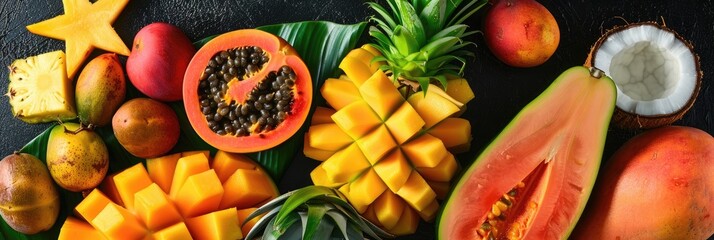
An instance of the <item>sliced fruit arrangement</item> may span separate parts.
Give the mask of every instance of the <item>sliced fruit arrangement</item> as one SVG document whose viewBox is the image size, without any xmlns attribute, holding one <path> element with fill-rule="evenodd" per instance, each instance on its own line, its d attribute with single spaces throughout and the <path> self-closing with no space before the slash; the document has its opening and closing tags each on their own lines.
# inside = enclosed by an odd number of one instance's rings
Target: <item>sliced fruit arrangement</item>
<svg viewBox="0 0 714 240">
<path fill-rule="evenodd" d="M 340 192 L 332 188 L 321 186 L 310 186 L 289 192 L 278 197 L 259 208 L 246 218 L 250 221 L 257 217 L 262 216 L 251 231 L 246 235 L 246 239 L 333 239 L 360 240 L 365 239 L 365 234 L 374 239 L 381 239 L 381 237 L 393 237 L 359 215 Z"/>
<path fill-rule="evenodd" d="M 13 115 L 18 118 L 28 123 L 35 123 L 74 119 L 78 115 L 75 109 L 74 96 L 74 91 L 72 91 L 72 80 L 67 77 L 65 65 L 65 55 L 63 51 L 58 50 L 23 59 L 15 60 L 9 67 L 9 81 L 7 94 Z"/>
<path fill-rule="evenodd" d="M 472 43 L 463 39 L 476 31 L 468 31 L 464 21 L 484 5 L 486 1 L 447 1 L 441 0 L 423 1 L 387 0 L 391 12 L 374 1 L 367 4 L 378 13 L 372 19 L 377 25 L 370 28 L 369 32 L 376 42 L 351 51 L 339 64 L 345 75 L 337 79 L 326 79 L 320 92 L 332 109 L 318 109 L 313 117 L 312 125 L 305 137 L 304 152 L 307 156 L 324 162 L 311 172 L 311 178 L 316 185 L 334 187 L 344 194 L 359 213 L 377 225 L 396 235 L 405 235 L 415 232 L 420 218 L 431 222 L 439 208 L 438 199 L 443 199 L 449 190 L 451 179 L 460 167 L 452 153 L 467 151 L 471 140 L 471 126 L 468 120 L 457 118 L 464 110 L 464 105 L 474 97 L 467 80 L 459 77 L 465 65 L 465 57 L 473 55 L 464 48 Z"/>
<path fill-rule="evenodd" d="M 75 239 L 76 235 L 87 236 L 101 236 L 108 239 L 239 239 L 248 232 L 258 219 L 247 221 L 246 217 L 263 204 L 278 196 L 278 191 L 272 180 L 263 169 L 251 160 L 241 155 L 218 151 L 213 159 L 209 160 L 208 151 L 178 153 L 147 160 L 147 170 L 142 164 L 138 164 L 114 175 L 100 188 L 92 191 L 74 210 L 78 218 L 68 217 L 60 232 L 60 239 Z"/>
<path fill-rule="evenodd" d="M 312 102 L 312 82 L 309 70 L 292 47 L 283 39 L 267 32 L 253 29 L 244 29 L 223 34 L 206 43 L 194 56 L 186 71 L 183 88 L 184 104 L 185 110 L 192 127 L 204 141 L 221 150 L 232 152 L 255 152 L 271 148 L 290 138 L 304 123 Z"/>
<path fill-rule="evenodd" d="M 66 69 L 67 77 L 72 79 L 81 67 L 84 61 L 95 47 L 112 52 L 127 56 L 131 53 L 124 43 L 111 26 L 125 6 L 130 0 L 100 0 L 93 2 L 86 0 L 63 0 L 64 14 L 26 27 L 31 32 L 39 35 L 56 39 L 64 40 L 66 45 L 67 60 Z"/>
<path fill-rule="evenodd" d="M 379 63 L 371 62 L 377 52 L 368 45 L 350 52 L 340 66 L 347 73 L 338 79 L 327 79 L 321 90 L 322 95 L 334 109 L 318 108 L 312 118 L 312 124 L 305 137 L 304 152 L 307 156 L 323 162 L 310 174 L 315 185 L 338 188 L 361 215 L 395 235 L 406 235 L 414 232 L 421 218 L 428 221 L 433 219 L 439 206 L 437 199 L 443 199 L 448 191 L 451 179 L 458 169 L 458 163 L 452 154 L 469 150 L 471 138 L 471 126 L 468 120 L 451 116 L 458 115 L 464 103 L 474 97 L 468 84 L 464 79 L 448 80 L 447 88 L 459 93 L 454 96 L 464 99 L 457 100 L 436 86 L 430 88 L 423 93 L 418 92 L 405 99 L 391 80 L 380 68 Z M 354 71 L 359 66 L 372 66 L 361 71 Z"/>
<path fill-rule="evenodd" d="M 524 108 L 479 156 L 458 181 L 442 210 L 438 223 L 438 239 L 566 239 L 578 220 L 591 193 L 600 164 L 609 122 L 614 108 L 616 93 L 614 83 L 599 70 L 582 67 L 573 67 L 563 73 L 539 96 Z"/>
<path fill-rule="evenodd" d="M 594 191 L 583 216 L 588 216 L 579 221 L 573 235 L 573 239 L 708 239 L 714 234 L 714 192 L 710 191 L 714 188 L 714 138 L 706 132 L 692 127 L 669 126 L 647 131 L 629 140 L 608 160 L 599 177 Z M 633 222 L 633 216 L 637 216 L 637 220 Z"/>
<path fill-rule="evenodd" d="M 691 44 L 673 30 L 654 22 L 643 22 L 630 24 L 613 28 L 599 38 L 591 50 L 586 65 L 601 69 L 613 79 L 618 87 L 617 110 L 612 118 L 615 125 L 621 128 L 653 128 L 671 124 L 682 118 L 694 104 L 702 84 L 702 75 L 699 59 Z"/>
</svg>

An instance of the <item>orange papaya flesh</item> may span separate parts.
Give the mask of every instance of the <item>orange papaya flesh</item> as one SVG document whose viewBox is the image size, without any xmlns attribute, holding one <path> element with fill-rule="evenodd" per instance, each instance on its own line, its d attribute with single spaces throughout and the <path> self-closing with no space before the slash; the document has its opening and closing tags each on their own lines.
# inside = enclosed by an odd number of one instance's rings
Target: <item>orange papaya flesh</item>
<svg viewBox="0 0 714 240">
<path fill-rule="evenodd" d="M 613 81 L 599 70 L 582 67 L 573 67 L 563 73 L 539 96 L 524 108 L 480 155 L 462 176 L 447 199 L 437 223 L 438 239 L 481 239 L 496 238 L 525 239 L 564 239 L 568 237 L 579 217 L 592 190 L 601 159 L 610 118 L 614 109 L 616 91 Z"/>
</svg>

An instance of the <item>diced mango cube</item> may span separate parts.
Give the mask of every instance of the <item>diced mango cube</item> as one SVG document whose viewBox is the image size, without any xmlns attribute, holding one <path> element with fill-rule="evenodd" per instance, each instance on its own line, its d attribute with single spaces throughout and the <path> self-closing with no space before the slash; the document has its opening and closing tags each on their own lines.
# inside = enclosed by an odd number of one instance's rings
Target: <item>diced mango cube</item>
<svg viewBox="0 0 714 240">
<path fill-rule="evenodd" d="M 460 118 L 447 118 L 435 126 L 428 130 L 429 134 L 442 140 L 446 148 L 453 153 L 467 152 L 470 148 L 472 139 L 470 122 L 466 119 Z"/>
<path fill-rule="evenodd" d="M 350 181 L 370 167 L 370 165 L 363 153 L 357 145 L 358 144 L 351 144 L 351 145 L 333 155 L 321 164 L 322 168 L 324 169 L 329 182 L 337 183 Z"/>
<path fill-rule="evenodd" d="M 370 169 L 357 179 L 350 183 L 350 194 L 352 198 L 350 200 L 355 202 L 360 205 L 368 205 L 373 203 L 387 188 L 387 187 L 379 177 L 373 169 Z"/>
<path fill-rule="evenodd" d="M 345 56 L 352 57 L 358 59 L 364 63 L 368 66 L 369 66 L 371 72 L 373 72 L 378 71 L 380 66 L 378 62 L 373 62 L 372 60 L 374 59 L 375 55 L 371 53 L 371 52 L 365 49 L 361 48 L 356 48 L 352 50 Z"/>
<path fill-rule="evenodd" d="M 426 180 L 427 183 L 432 189 L 436 194 L 436 198 L 440 200 L 445 200 L 448 195 L 451 186 L 450 182 L 442 182 L 432 181 Z"/>
<path fill-rule="evenodd" d="M 424 121 L 409 103 L 403 103 L 385 122 L 385 124 L 396 141 L 400 144 L 404 143 L 419 132 L 425 124 Z"/>
<path fill-rule="evenodd" d="M 171 226 L 158 231 L 152 234 L 153 240 L 193 240 L 193 239 L 187 227 L 184 222 L 180 222 Z"/>
<path fill-rule="evenodd" d="M 392 82 L 383 71 L 378 70 L 360 86 L 359 90 L 364 99 L 382 120 L 386 120 L 404 101 L 404 99 Z"/>
<path fill-rule="evenodd" d="M 363 83 L 371 76 L 373 72 L 369 66 L 359 59 L 352 57 L 346 57 L 342 61 L 338 67 L 343 70 L 347 77 L 353 81 L 355 85 L 359 87 Z"/>
<path fill-rule="evenodd" d="M 448 99 L 436 93 L 431 89 L 439 87 L 432 86 L 425 94 L 421 92 L 420 93 L 411 95 L 408 99 L 408 101 L 424 120 L 426 128 L 430 128 L 453 114 L 460 111 L 460 107 Z"/>
<path fill-rule="evenodd" d="M 256 169 L 256 165 L 251 159 L 246 156 L 242 154 L 236 153 L 230 153 L 223 151 L 218 150 L 212 162 L 211 167 L 216 173 L 221 183 L 225 183 L 237 169 L 245 169 L 252 170 Z"/>
<path fill-rule="evenodd" d="M 310 175 L 314 185 L 320 186 L 324 186 L 336 188 L 346 183 L 346 181 L 344 182 L 334 182 L 327 176 L 326 171 L 322 166 L 325 163 L 321 163 L 320 165 L 311 171 Z"/>
<path fill-rule="evenodd" d="M 108 174 L 99 186 L 99 190 L 108 198 L 113 202 L 122 206 L 124 206 L 124 204 L 122 200 L 116 187 L 116 185 L 114 181 L 114 176 L 116 176 L 119 172 L 111 174 Z"/>
<path fill-rule="evenodd" d="M 404 184 L 408 179 L 412 171 L 412 167 L 409 165 L 408 161 L 405 157 L 401 150 L 397 149 L 389 154 L 385 158 L 372 167 L 375 171 L 384 182 L 391 191 L 394 192 L 398 191 Z"/>
<path fill-rule="evenodd" d="M 395 193 L 404 199 L 412 208 L 418 211 L 422 211 L 427 208 L 430 203 L 436 198 L 436 194 L 429 186 L 419 173 L 415 171 L 413 171 L 410 176 L 406 183 Z"/>
<path fill-rule="evenodd" d="M 88 223 L 75 218 L 69 215 L 66 219 L 61 228 L 59 233 L 58 240 L 99 240 L 106 239 L 102 233 L 95 229 Z"/>
<path fill-rule="evenodd" d="M 336 112 L 336 110 L 330 108 L 322 107 L 318 107 L 320 106 L 316 107 L 312 115 L 311 120 L 311 125 L 316 125 L 320 124 L 333 123 L 333 121 L 330 116 Z"/>
<path fill-rule="evenodd" d="M 467 79 L 462 78 L 453 78 L 447 80 L 447 84 L 446 91 L 447 94 L 452 97 L 456 100 L 464 104 L 468 103 L 471 99 L 475 98 L 475 95 L 469 84 Z"/>
<path fill-rule="evenodd" d="M 307 142 L 312 147 L 318 149 L 330 151 L 337 151 L 354 142 L 354 140 L 348 135 L 336 124 L 332 123 L 324 124 L 315 125 L 311 125 L 306 135 L 308 138 Z"/>
<path fill-rule="evenodd" d="M 428 222 L 431 222 L 435 217 L 439 209 L 439 205 L 438 201 L 435 199 L 429 204 L 428 204 L 426 208 L 418 212 L 418 213 L 422 219 Z"/>
<path fill-rule="evenodd" d="M 422 167 L 417 167 L 416 169 L 425 179 L 433 181 L 449 182 L 452 178 L 458 169 L 458 163 L 455 158 L 451 153 L 448 153 L 446 157 L 440 161 L 438 165 L 432 168 Z"/>
<path fill-rule="evenodd" d="M 323 84 L 321 90 L 321 94 L 328 104 L 334 109 L 339 110 L 343 108 L 353 102 L 360 101 L 362 97 L 358 89 L 352 81 L 342 79 L 328 78 Z"/>
<path fill-rule="evenodd" d="M 369 162 L 373 165 L 380 161 L 383 157 L 393 149 L 397 148 L 397 145 L 388 130 L 386 126 L 382 125 L 375 130 L 369 133 L 363 137 L 357 140 L 357 143 Z"/>
<path fill-rule="evenodd" d="M 135 194 L 134 203 L 136 214 L 143 222 L 148 229 L 154 231 L 170 226 L 182 220 L 181 216 L 176 208 L 163 191 L 156 183 L 152 183 L 151 185 L 139 191 Z"/>
<path fill-rule="evenodd" d="M 93 226 L 103 234 L 108 239 L 143 239 L 148 233 L 148 231 L 136 217 L 126 209 L 113 203 L 109 203 L 91 222 Z"/>
<path fill-rule="evenodd" d="M 372 206 L 374 207 L 375 212 L 376 216 L 380 224 L 386 229 L 390 229 L 395 227 L 401 215 L 404 210 L 404 206 L 406 205 L 402 199 L 391 191 L 387 190 L 380 197 L 376 199 Z"/>
<path fill-rule="evenodd" d="M 205 155 L 201 154 L 195 154 L 193 155 L 185 156 L 180 158 L 177 163 L 175 169 L 171 186 L 170 197 L 174 198 L 178 192 L 182 187 L 185 181 L 191 176 L 209 170 L 209 166 L 208 159 Z"/>
<path fill-rule="evenodd" d="M 446 158 L 449 153 L 442 142 L 439 139 L 428 134 L 424 134 L 402 145 L 402 149 L 411 162 L 414 167 L 421 167 L 432 168 L 437 166 L 442 159 Z"/>
<path fill-rule="evenodd" d="M 252 219 L 246 222 L 246 218 L 256 210 L 258 209 L 256 208 L 245 208 L 247 209 L 243 209 L 237 210 L 237 213 L 240 225 L 242 226 L 241 229 L 243 233 L 248 233 L 255 225 L 265 214 L 265 213 L 260 215 L 260 216 L 252 218 Z"/>
<path fill-rule="evenodd" d="M 115 175 L 113 179 L 117 190 L 118 191 L 124 205 L 129 211 L 134 211 L 134 194 L 140 190 L 150 185 L 152 181 L 143 165 L 139 163 Z"/>
<path fill-rule="evenodd" d="M 98 189 L 93 189 L 75 208 L 75 212 L 80 216 L 86 221 L 91 222 L 109 203 L 113 202 L 108 198 Z"/>
<path fill-rule="evenodd" d="M 168 155 L 155 158 L 148 159 L 146 160 L 147 170 L 150 177 L 162 190 L 168 193 L 169 192 L 175 170 L 176 164 L 182 153 L 176 153 Z"/>
<path fill-rule="evenodd" d="M 185 222 L 194 239 L 239 239 L 243 237 L 242 231 L 240 226 L 236 208 L 229 208 L 223 210 L 212 212 L 193 218 L 188 218 Z"/>
<path fill-rule="evenodd" d="M 240 209 L 254 207 L 261 203 L 276 197 L 278 194 L 276 187 L 266 174 L 262 173 L 257 169 L 250 170 L 248 169 L 237 169 L 223 184 L 224 193 L 219 206 L 220 209 L 235 207 Z"/>
<path fill-rule="evenodd" d="M 218 208 L 224 193 L 224 190 L 214 170 L 210 169 L 201 173 L 193 175 L 187 178 L 182 187 L 173 199 L 179 211 L 185 218 L 198 216 L 214 210 Z"/>
<path fill-rule="evenodd" d="M 418 213 L 413 209 L 407 205 L 405 205 L 402 214 L 399 219 L 397 223 L 393 228 L 388 230 L 392 234 L 401 236 L 413 234 L 416 230 L 420 221 Z"/>
<path fill-rule="evenodd" d="M 332 118 L 337 125 L 353 139 L 358 139 L 382 124 L 382 121 L 365 101 L 358 101 L 352 103 L 341 109 L 331 116 Z"/>
</svg>

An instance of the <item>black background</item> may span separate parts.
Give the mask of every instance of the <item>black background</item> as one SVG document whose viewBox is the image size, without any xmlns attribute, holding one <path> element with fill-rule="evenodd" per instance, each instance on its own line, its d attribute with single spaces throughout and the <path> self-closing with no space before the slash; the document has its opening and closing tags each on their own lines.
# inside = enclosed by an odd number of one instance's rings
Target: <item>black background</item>
<svg viewBox="0 0 714 240">
<path fill-rule="evenodd" d="M 714 69 L 712 60 L 714 43 L 714 5 L 712 0 L 653 1 L 643 0 L 610 0 L 604 1 L 559 0 L 555 1 L 540 1 L 555 17 L 561 30 L 561 42 L 554 56 L 542 66 L 524 69 L 512 68 L 499 62 L 484 45 L 482 36 L 478 35 L 472 39 L 479 46 L 472 48 L 477 56 L 469 61 L 466 76 L 470 81 L 477 97 L 468 105 L 467 117 L 472 123 L 474 140 L 471 152 L 458 156 L 462 162 L 468 162 L 495 137 L 517 112 L 550 84 L 561 72 L 570 67 L 583 64 L 590 47 L 602 33 L 613 26 L 631 22 L 650 21 L 665 22 L 667 26 L 691 41 L 700 57 L 704 78 L 700 94 L 693 108 L 676 125 L 693 126 L 714 135 L 714 92 L 712 80 Z M 158 21 L 169 22 L 183 29 L 189 38 L 195 41 L 204 37 L 242 28 L 248 28 L 277 23 L 311 20 L 323 20 L 349 24 L 366 20 L 372 13 L 361 0 L 244 0 L 240 1 L 196 0 L 132 0 L 113 25 L 126 44 L 131 45 L 134 35 L 145 25 Z M 25 26 L 63 13 L 61 1 L 27 0 L 2 0 L 0 4 L 0 64 L 9 65 L 13 59 L 22 58 L 64 48 L 64 42 L 34 35 L 25 30 Z M 0 103 L 0 155 L 7 155 L 19 149 L 49 126 L 48 124 L 30 125 L 12 117 L 7 98 L 3 97 Z M 308 172 L 318 163 L 300 155 L 292 164 L 279 185 L 282 192 L 310 184 Z M 604 154 L 605 160 L 628 139 L 642 131 L 634 130 L 622 130 L 610 127 Z M 416 239 L 433 239 L 434 227 L 423 223 L 416 235 L 409 237 Z M 476 29 L 480 29 L 485 8 L 466 22 Z M 6 68 L 0 68 L 0 77 L 7 79 L 8 73 Z M 2 93 L 7 92 L 7 80 L 0 82 Z"/>
</svg>

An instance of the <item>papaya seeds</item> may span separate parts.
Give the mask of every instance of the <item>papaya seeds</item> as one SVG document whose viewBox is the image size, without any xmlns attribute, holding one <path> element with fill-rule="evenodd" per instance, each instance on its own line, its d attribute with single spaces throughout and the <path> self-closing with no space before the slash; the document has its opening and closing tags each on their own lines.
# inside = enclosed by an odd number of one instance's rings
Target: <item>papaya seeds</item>
<svg viewBox="0 0 714 240">
<path fill-rule="evenodd" d="M 260 30 L 244 29 L 223 34 L 206 43 L 196 54 L 187 68 L 183 83 L 184 108 L 192 127 L 204 141 L 216 148 L 230 152 L 255 152 L 271 148 L 287 140 L 298 131 L 306 119 L 312 100 L 312 82 L 309 70 L 294 49 L 282 38 Z"/>
<path fill-rule="evenodd" d="M 76 123 L 63 123 L 53 127 L 51 131 L 47 146 L 46 160 L 49 171 L 52 177 L 59 186 L 70 191 L 77 192 L 91 189 L 99 185 L 104 178 L 108 170 L 109 162 L 109 156 L 107 147 L 99 135 L 95 132 Z"/>
<path fill-rule="evenodd" d="M 81 123 L 103 126 L 110 124 L 112 116 L 124 100 L 126 93 L 126 82 L 122 67 L 116 54 L 112 53 L 105 53 L 95 58 L 88 63 L 81 72 L 77 80 L 75 94 L 78 116 Z"/>
<path fill-rule="evenodd" d="M 0 193 L 0 214 L 7 224 L 15 230 L 25 234 L 33 234 L 47 230 L 53 226 L 58 216 L 60 205 L 59 195 L 55 186 L 52 182 L 49 172 L 37 157 L 24 153 L 15 153 L 6 157 L 0 161 L 0 189 L 4 189 Z"/>
<path fill-rule="evenodd" d="M 160 156 L 168 152 L 178 141 L 180 130 L 178 119 L 176 113 L 167 105 L 156 100 L 148 98 L 136 98 L 126 102 L 117 110 L 112 119 L 112 126 L 114 134 L 119 143 L 130 153 L 135 156 L 142 158 L 152 158 Z"/>
</svg>

